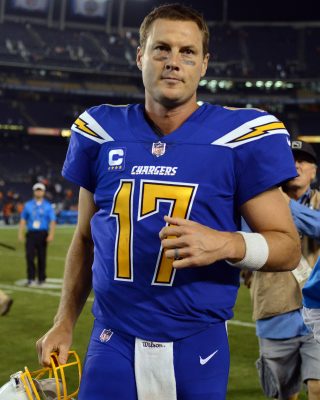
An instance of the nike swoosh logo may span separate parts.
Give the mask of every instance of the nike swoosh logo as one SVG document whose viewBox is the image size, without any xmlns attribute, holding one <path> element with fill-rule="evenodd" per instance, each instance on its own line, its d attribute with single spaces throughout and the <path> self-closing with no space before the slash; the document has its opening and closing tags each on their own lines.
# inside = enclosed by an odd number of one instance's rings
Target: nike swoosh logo
<svg viewBox="0 0 320 400">
<path fill-rule="evenodd" d="M 217 350 L 211 354 L 207 357 L 203 359 L 200 355 L 199 357 L 200 359 L 200 363 L 201 365 L 205 365 L 205 364 L 219 351 Z"/>
</svg>

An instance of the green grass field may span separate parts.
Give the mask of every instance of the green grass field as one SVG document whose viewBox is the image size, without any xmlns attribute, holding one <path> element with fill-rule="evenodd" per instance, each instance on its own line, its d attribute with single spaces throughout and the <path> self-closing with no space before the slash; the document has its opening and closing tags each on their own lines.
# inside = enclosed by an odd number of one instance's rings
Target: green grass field
<svg viewBox="0 0 320 400">
<path fill-rule="evenodd" d="M 23 369 L 26 364 L 31 369 L 39 369 L 35 348 L 35 341 L 50 328 L 58 304 L 60 289 L 48 289 L 28 288 L 17 285 L 17 281 L 25 279 L 26 273 L 23 244 L 17 242 L 17 227 L 0 227 L 0 288 L 13 297 L 14 303 L 9 314 L 0 318 L 0 387 L 9 380 L 9 374 Z M 258 347 L 253 324 L 251 318 L 251 308 L 248 290 L 241 285 L 236 306 L 234 320 L 229 323 L 229 334 L 231 353 L 231 367 L 227 400 L 260 400 L 265 399 L 261 392 L 255 367 L 255 361 L 258 356 Z M 49 245 L 47 274 L 49 278 L 62 278 L 63 272 L 64 260 L 74 227 L 58 227 L 54 242 Z M 88 301 L 76 327 L 73 346 L 83 361 L 93 319 L 90 312 L 92 301 L 92 295 Z M 16 251 L 7 249 L 1 243 L 16 247 Z M 301 394 L 300 399 L 306 399 L 305 394 Z"/>
</svg>

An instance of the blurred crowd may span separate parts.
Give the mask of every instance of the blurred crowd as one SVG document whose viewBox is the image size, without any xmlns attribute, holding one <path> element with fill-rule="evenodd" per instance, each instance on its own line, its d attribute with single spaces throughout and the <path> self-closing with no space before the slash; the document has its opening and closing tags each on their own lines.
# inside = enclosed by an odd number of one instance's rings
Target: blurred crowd
<svg viewBox="0 0 320 400">
<path fill-rule="evenodd" d="M 30 197 L 30 193 L 26 193 L 18 190 L 10 188 L 6 189 L 9 185 L 3 184 L 3 186 L 0 181 L 0 225 L 15 225 L 19 223 L 21 213 L 23 209 L 26 200 Z M 46 197 L 53 205 L 57 218 L 64 211 L 77 211 L 77 197 L 74 189 L 67 187 L 63 187 L 63 184 L 59 182 L 51 182 L 46 178 L 41 177 L 36 181 L 43 183 L 47 188 Z"/>
</svg>

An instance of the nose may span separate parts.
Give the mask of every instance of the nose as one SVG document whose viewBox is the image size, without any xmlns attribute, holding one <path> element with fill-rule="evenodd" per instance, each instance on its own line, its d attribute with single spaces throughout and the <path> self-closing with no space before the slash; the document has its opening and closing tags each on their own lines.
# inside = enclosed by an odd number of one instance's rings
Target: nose
<svg viewBox="0 0 320 400">
<path fill-rule="evenodd" d="M 179 71 L 179 69 L 180 69 L 178 65 L 171 64 L 167 63 L 165 66 L 165 69 L 168 70 L 175 71 Z"/>
<path fill-rule="evenodd" d="M 179 66 L 178 54 L 174 54 L 173 51 L 168 57 L 165 64 L 165 68 L 166 70 L 179 71 L 180 67 Z"/>
</svg>

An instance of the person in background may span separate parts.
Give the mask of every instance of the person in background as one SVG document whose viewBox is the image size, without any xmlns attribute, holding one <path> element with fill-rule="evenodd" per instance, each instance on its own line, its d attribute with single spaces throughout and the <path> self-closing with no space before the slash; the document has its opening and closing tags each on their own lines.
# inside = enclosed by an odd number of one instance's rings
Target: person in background
<svg viewBox="0 0 320 400">
<path fill-rule="evenodd" d="M 31 286 L 42 285 L 46 279 L 46 264 L 47 244 L 54 239 L 56 220 L 55 212 L 50 202 L 44 198 L 46 188 L 43 183 L 37 183 L 32 186 L 33 194 L 33 199 L 27 202 L 26 203 L 22 211 L 19 225 L 18 238 L 20 241 L 24 241 L 25 230 L 27 230 L 26 237 L 26 250 L 27 272 L 27 286 Z M 35 262 L 36 257 L 37 259 L 37 269 Z M 38 279 L 36 280 L 36 274 Z"/>
<path fill-rule="evenodd" d="M 63 363 L 72 341 L 73 329 L 93 285 L 95 296 L 93 310 L 95 321 L 85 363 L 78 400 L 127 399 L 187 400 L 202 399 L 225 400 L 229 368 L 229 348 L 225 321 L 231 318 L 238 289 L 240 268 L 244 266 L 274 271 L 294 269 L 300 258 L 300 244 L 288 207 L 277 187 L 284 181 L 297 175 L 288 141 L 288 133 L 281 122 L 266 112 L 252 109 L 235 109 L 206 103 L 199 107 L 197 101 L 197 90 L 200 79 L 205 75 L 209 60 L 208 47 L 209 31 L 203 17 L 192 8 L 177 3 L 157 7 L 146 16 L 140 28 L 140 45 L 137 51 L 137 65 L 141 72 L 145 90 L 145 103 L 126 106 L 101 105 L 85 111 L 73 124 L 71 139 L 62 175 L 80 186 L 78 224 L 67 256 L 61 301 L 52 328 L 36 343 L 40 363 L 47 365 L 52 349 L 59 352 L 59 361 Z M 257 232 L 248 234 L 239 231 L 241 213 L 250 220 Z"/>
<path fill-rule="evenodd" d="M 4 199 L 4 195 L 2 191 L 0 189 L 0 221 L 3 217 L 3 211 Z"/>
<path fill-rule="evenodd" d="M 6 315 L 9 311 L 12 305 L 13 301 L 6 293 L 1 290 L 0 291 L 0 316 L 2 316 Z M 0 218 L 1 220 L 2 209 L 4 202 L 4 196 L 2 191 L 0 191 Z"/>
<path fill-rule="evenodd" d="M 7 192 L 5 197 L 4 200 L 2 210 L 3 214 L 3 218 L 5 225 L 9 225 L 12 224 L 12 219 L 14 208 L 14 204 L 13 193 L 11 190 Z"/>
<path fill-rule="evenodd" d="M 317 157 L 312 145 L 295 139 L 291 144 L 298 176 L 290 180 L 283 185 L 283 195 L 288 203 L 297 229 L 301 237 L 302 257 L 298 266 L 295 270 L 279 274 L 248 271 L 244 272 L 245 282 L 250 289 L 253 307 L 253 318 L 256 322 L 256 332 L 259 339 L 260 357 L 257 363 L 261 384 L 265 394 L 269 397 L 285 400 L 297 400 L 301 387 L 301 381 L 307 384 L 309 400 L 315 400 L 320 398 L 320 346 L 314 339 L 310 331 L 303 322 L 302 313 L 302 288 L 307 279 L 320 252 L 320 192 L 316 189 L 312 189 L 311 185 L 316 178 L 317 166 Z"/>
<path fill-rule="evenodd" d="M 6 293 L 1 290 L 0 291 L 0 316 L 2 316 L 6 315 L 9 311 L 13 303 L 13 299 L 6 294 Z"/>
<path fill-rule="evenodd" d="M 320 345 L 320 257 L 319 257 L 305 285 L 302 290 L 303 296 L 303 318 L 306 325 L 311 329 L 315 339 Z"/>
<path fill-rule="evenodd" d="M 320 192 L 317 188 L 313 188 L 312 185 L 316 180 L 317 172 L 317 155 L 312 145 L 303 141 L 293 140 L 291 144 L 298 175 L 295 179 L 290 180 L 283 186 L 283 190 L 287 196 L 286 198 L 289 204 L 294 222 L 300 234 L 302 242 L 302 252 L 308 263 L 313 268 L 320 254 L 320 211 Z"/>
</svg>

